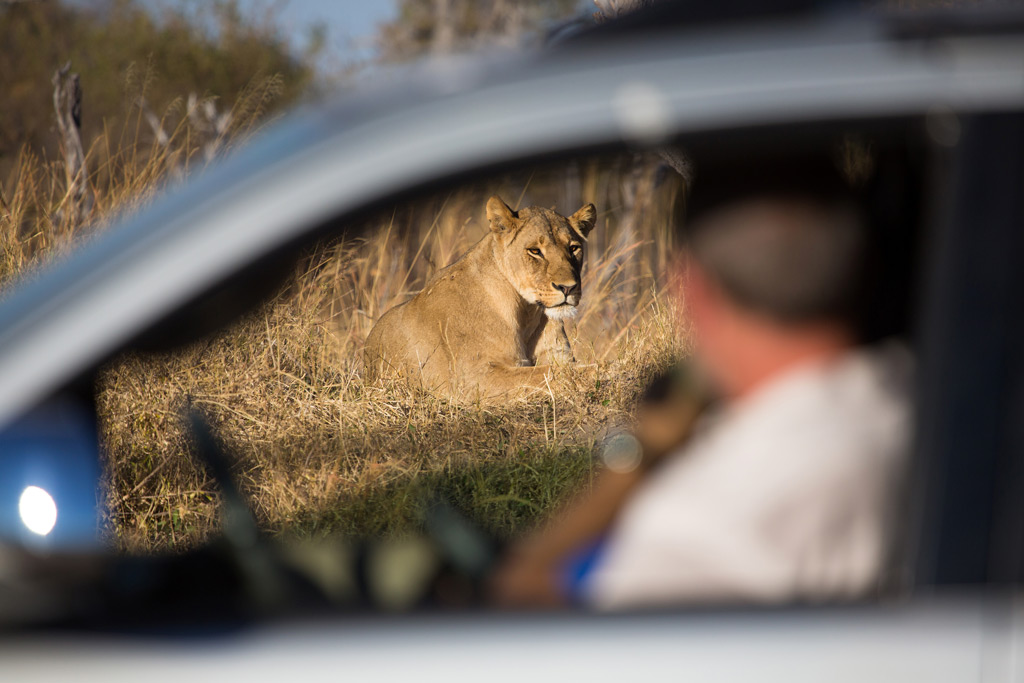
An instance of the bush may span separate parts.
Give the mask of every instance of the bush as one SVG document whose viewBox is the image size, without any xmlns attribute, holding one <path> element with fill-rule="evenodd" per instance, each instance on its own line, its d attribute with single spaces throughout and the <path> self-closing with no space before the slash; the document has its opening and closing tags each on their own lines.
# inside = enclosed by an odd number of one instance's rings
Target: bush
<svg viewBox="0 0 1024 683">
<path fill-rule="evenodd" d="M 97 140 L 111 131 L 125 131 L 134 138 L 126 124 L 142 96 L 154 111 L 163 112 L 173 105 L 179 113 L 189 92 L 203 98 L 217 98 L 220 110 L 236 110 L 242 101 L 254 111 L 238 111 L 237 119 L 247 121 L 286 108 L 308 93 L 316 75 L 308 60 L 295 58 L 269 22 L 255 24 L 243 20 L 232 2 L 218 2 L 211 11 L 216 31 L 204 30 L 195 19 L 169 9 L 158 21 L 135 0 L 109 0 L 93 10 L 49 0 L 0 4 L 0 70 L 4 104 L 0 109 L 0 180 L 10 175 L 20 151 L 25 147 L 49 159 L 56 156 L 58 140 L 53 132 L 52 74 L 68 60 L 83 82 L 83 141 L 87 149 Z M 255 101 L 248 95 L 270 78 L 278 84 L 271 97 Z"/>
</svg>

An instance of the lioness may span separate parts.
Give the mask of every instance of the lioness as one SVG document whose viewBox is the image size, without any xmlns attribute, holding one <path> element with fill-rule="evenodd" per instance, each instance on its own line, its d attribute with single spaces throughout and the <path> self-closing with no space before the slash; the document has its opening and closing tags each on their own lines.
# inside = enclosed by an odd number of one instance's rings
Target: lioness
<svg viewBox="0 0 1024 683">
<path fill-rule="evenodd" d="M 568 218 L 548 209 L 529 207 L 514 212 L 496 195 L 487 201 L 486 210 L 490 231 L 456 262 L 436 273 L 416 296 L 386 312 L 372 328 L 365 345 L 367 376 L 400 375 L 422 383 L 426 389 L 452 396 L 500 397 L 544 386 L 546 366 L 535 366 L 537 344 L 550 320 L 555 322 L 563 353 L 571 355 L 561 321 L 574 316 L 581 297 L 581 273 L 585 241 L 596 220 L 595 206 L 588 203 Z"/>
</svg>

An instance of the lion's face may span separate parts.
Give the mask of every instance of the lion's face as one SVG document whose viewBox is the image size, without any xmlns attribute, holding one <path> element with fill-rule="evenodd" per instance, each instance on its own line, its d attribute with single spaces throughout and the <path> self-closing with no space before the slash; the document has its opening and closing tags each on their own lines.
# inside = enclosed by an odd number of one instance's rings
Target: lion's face
<svg viewBox="0 0 1024 683">
<path fill-rule="evenodd" d="M 593 204 L 587 204 L 571 216 L 565 217 L 551 210 L 531 206 L 514 213 L 499 197 L 495 196 L 487 202 L 487 217 L 498 244 L 497 255 L 500 268 L 526 302 L 542 306 L 549 318 L 560 319 L 574 316 L 581 297 L 581 273 L 586 238 L 594 225 L 596 213 Z"/>
</svg>

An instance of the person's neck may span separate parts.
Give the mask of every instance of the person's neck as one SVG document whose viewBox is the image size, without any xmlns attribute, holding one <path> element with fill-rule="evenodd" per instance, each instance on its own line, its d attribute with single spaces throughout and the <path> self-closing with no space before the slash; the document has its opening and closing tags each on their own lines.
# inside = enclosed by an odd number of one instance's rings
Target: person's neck
<svg viewBox="0 0 1024 683">
<path fill-rule="evenodd" d="M 751 329 L 742 339 L 743 350 L 736 354 L 736 362 L 730 373 L 730 385 L 726 391 L 732 400 L 745 397 L 782 374 L 799 366 L 815 362 L 826 362 L 848 350 L 853 344 L 852 336 L 846 328 L 837 324 L 826 323 L 791 326 L 759 321 L 758 329 Z"/>
</svg>

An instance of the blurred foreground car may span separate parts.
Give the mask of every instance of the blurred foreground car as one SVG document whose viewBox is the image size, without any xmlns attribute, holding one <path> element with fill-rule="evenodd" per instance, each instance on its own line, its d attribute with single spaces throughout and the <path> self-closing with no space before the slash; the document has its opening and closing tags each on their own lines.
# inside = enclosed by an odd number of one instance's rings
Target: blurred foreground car
<svg viewBox="0 0 1024 683">
<path fill-rule="evenodd" d="M 250 680 L 279 680 L 301 670 L 311 678 L 361 677 L 431 680 L 618 679 L 673 676 L 690 680 L 1021 680 L 1024 674 L 1024 333 L 1024 21 L 1024 13 L 946 12 L 900 16 L 800 9 L 748 23 L 721 21 L 668 4 L 580 34 L 536 57 L 499 66 L 460 62 L 432 70 L 408 87 L 297 115 L 276 130 L 18 289 L 0 307 L 0 533 L 7 544 L 29 550 L 32 560 L 0 553 L 0 669 L 5 680 L 86 678 L 172 680 L 237 676 Z M 871 200 L 881 258 L 868 327 L 878 336 L 899 333 L 912 340 L 918 356 L 916 473 L 909 485 L 900 585 L 881 603 L 763 610 L 704 610 L 610 616 L 459 614 L 382 617 L 359 613 L 310 620 L 285 609 L 251 629 L 206 635 L 200 627 L 176 628 L 174 608 L 235 591 L 224 556 L 251 585 L 245 599 L 273 601 L 274 558 L 249 540 L 245 518 L 225 527 L 226 550 L 181 563 L 123 565 L 99 560 L 99 457 L 91 382 L 99 365 L 122 351 L 184 344 L 227 323 L 272 291 L 302 250 L 320 239 L 345 233 L 369 210 L 489 172 L 583 155 L 671 145 L 740 158 L 749 148 L 810 145 L 853 130 L 876 144 L 877 183 Z M 172 582 L 178 592 L 137 591 L 94 621 L 68 606 L 105 599 L 82 590 L 135 581 Z M 195 429 L 215 473 L 221 460 L 201 423 Z M 83 558 L 64 579 L 46 556 L 67 557 Z M 131 596 L 161 596 L 162 603 L 131 602 Z M 119 634 L 144 623 L 147 636 Z"/>
</svg>

